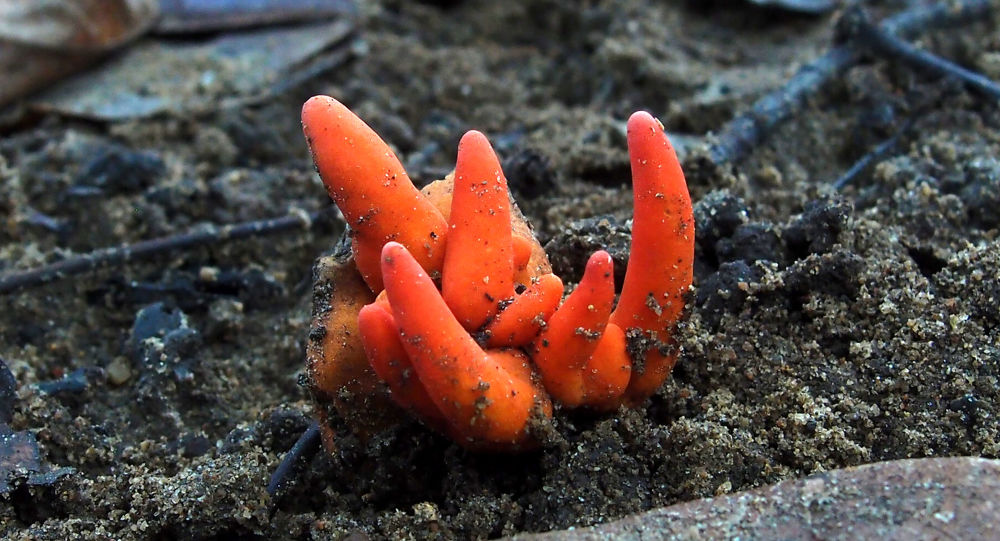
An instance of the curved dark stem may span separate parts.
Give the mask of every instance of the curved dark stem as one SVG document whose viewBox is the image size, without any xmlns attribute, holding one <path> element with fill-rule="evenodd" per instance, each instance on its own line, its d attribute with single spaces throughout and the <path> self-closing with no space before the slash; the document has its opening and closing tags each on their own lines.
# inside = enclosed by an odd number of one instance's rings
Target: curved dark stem
<svg viewBox="0 0 1000 541">
<path fill-rule="evenodd" d="M 717 138 L 717 143 L 710 148 L 709 157 L 714 164 L 737 163 L 770 134 L 781 123 L 802 108 L 808 100 L 830 81 L 858 62 L 862 56 L 851 43 L 843 43 L 829 49 L 824 55 L 804 66 L 782 87 L 762 97 L 747 112 L 736 117 L 723 127 Z M 933 28 L 979 20 L 990 13 L 992 6 L 990 0 L 958 0 L 918 6 L 904 11 L 883 21 L 878 27 L 881 32 L 891 35 L 909 36 Z"/>
<path fill-rule="evenodd" d="M 295 468 L 298 463 L 310 459 L 320 448 L 320 431 L 318 422 L 313 422 L 298 439 L 282 460 L 271 477 L 266 490 L 272 498 L 280 491 L 284 489 L 288 482 L 294 480 Z"/>
<path fill-rule="evenodd" d="M 77 255 L 55 263 L 27 271 L 10 273 L 0 277 L 0 294 L 41 285 L 93 270 L 121 265 L 158 256 L 172 251 L 248 238 L 309 229 L 331 212 L 332 207 L 311 213 L 292 214 L 281 217 L 220 226 L 212 224 L 181 234 L 158 238 L 120 246 L 100 249 L 84 254 Z"/>
<path fill-rule="evenodd" d="M 9 423 L 13 421 L 14 408 L 18 399 L 17 392 L 18 384 L 16 379 L 10 370 L 3 358 L 0 358 L 0 436 L 10 433 Z"/>
<path fill-rule="evenodd" d="M 863 173 L 868 170 L 871 165 L 885 156 L 897 146 L 904 135 L 908 134 L 915 121 L 911 118 L 905 122 L 901 128 L 894 134 L 859 159 L 843 174 L 838 179 L 832 183 L 832 187 L 837 191 L 841 191 Z"/>
</svg>

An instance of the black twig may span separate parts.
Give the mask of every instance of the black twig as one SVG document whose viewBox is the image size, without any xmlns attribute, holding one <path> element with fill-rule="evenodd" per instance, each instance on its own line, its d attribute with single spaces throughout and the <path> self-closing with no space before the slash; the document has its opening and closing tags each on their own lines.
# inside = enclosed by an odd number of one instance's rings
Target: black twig
<svg viewBox="0 0 1000 541">
<path fill-rule="evenodd" d="M 715 165 L 738 162 L 770 134 L 774 128 L 804 106 L 807 100 L 831 80 L 858 62 L 861 57 L 860 51 L 849 43 L 843 43 L 830 49 L 816 60 L 804 66 L 782 87 L 762 97 L 745 113 L 736 117 L 723 127 L 718 135 L 717 142 L 710 150 L 709 157 Z M 878 27 L 882 33 L 906 37 L 933 28 L 970 22 L 988 15 L 992 8 L 990 0 L 957 0 L 918 6 L 904 11 L 883 21 Z"/>
<path fill-rule="evenodd" d="M 913 119 L 908 119 L 897 132 L 860 158 L 843 174 L 835 181 L 832 183 L 832 187 L 838 191 L 842 190 L 864 172 L 868 170 L 871 165 L 885 156 L 897 146 L 902 138 L 910 131 L 914 123 Z"/>
<path fill-rule="evenodd" d="M 295 467 L 300 461 L 309 459 L 319 450 L 320 442 L 320 430 L 317 422 L 313 422 L 303 433 L 287 453 L 273 473 L 266 489 L 269 495 L 273 498 L 280 491 L 284 489 L 287 483 L 293 479 Z"/>
<path fill-rule="evenodd" d="M 836 75 L 844 71 L 857 62 L 857 53 L 848 47 L 835 47 L 815 61 L 804 66 L 781 88 L 766 95 L 755 103 L 749 111 L 736 117 L 723 127 L 718 136 L 718 141 L 710 150 L 710 159 L 717 164 L 739 161 L 768 136 L 775 127 L 802 107 L 806 100 Z"/>
<path fill-rule="evenodd" d="M 330 213 L 333 207 L 310 213 L 295 213 L 276 218 L 243 222 L 229 225 L 207 225 L 185 233 L 118 246 L 105 248 L 74 256 L 58 262 L 31 270 L 11 273 L 0 277 L 0 294 L 41 285 L 97 269 L 117 266 L 154 257 L 177 250 L 281 233 L 298 230 L 308 230 Z"/>
<path fill-rule="evenodd" d="M 860 7 L 852 8 L 851 13 L 844 15 L 855 19 L 850 23 L 851 38 L 872 52 L 893 61 L 900 61 L 916 69 L 921 70 L 936 76 L 953 78 L 967 85 L 972 89 L 994 100 L 1000 100 L 1000 85 L 983 75 L 967 69 L 948 60 L 919 48 L 874 24 L 866 12 Z"/>
</svg>

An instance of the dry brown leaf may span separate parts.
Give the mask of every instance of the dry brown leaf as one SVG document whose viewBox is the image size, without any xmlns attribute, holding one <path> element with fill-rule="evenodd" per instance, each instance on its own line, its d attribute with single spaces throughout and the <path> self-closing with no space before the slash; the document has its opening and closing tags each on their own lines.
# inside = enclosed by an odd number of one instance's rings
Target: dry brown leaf
<svg viewBox="0 0 1000 541">
<path fill-rule="evenodd" d="M 68 74 L 78 71 L 103 54 L 132 40 L 146 31 L 155 21 L 158 14 L 158 0 L 6 0 L 0 3 L 0 74 L 6 83 L 0 87 L 0 105 L 5 104 Z"/>
</svg>

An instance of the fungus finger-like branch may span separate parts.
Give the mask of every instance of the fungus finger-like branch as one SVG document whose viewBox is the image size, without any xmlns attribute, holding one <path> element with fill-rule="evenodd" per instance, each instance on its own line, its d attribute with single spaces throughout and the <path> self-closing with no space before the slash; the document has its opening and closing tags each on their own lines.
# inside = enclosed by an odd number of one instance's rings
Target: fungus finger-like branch
<svg viewBox="0 0 1000 541">
<path fill-rule="evenodd" d="M 443 216 L 430 200 L 413 185 L 398 159 L 389 147 L 370 127 L 339 101 L 327 96 L 313 96 L 302 107 L 303 131 L 312 152 L 314 162 L 330 196 L 346 218 L 352 233 L 352 247 L 358 269 L 373 291 L 381 291 L 383 287 L 379 259 L 382 247 L 387 241 L 396 241 L 406 246 L 424 269 L 431 273 L 441 269 L 447 225 Z"/>
<path fill-rule="evenodd" d="M 525 271 L 531 258 L 535 243 L 534 239 L 530 239 L 519 235 L 512 235 L 512 242 L 513 262 L 515 271 L 520 272 Z"/>
<path fill-rule="evenodd" d="M 361 339 L 368 359 L 376 375 L 389 387 L 391 398 L 401 407 L 413 412 L 433 428 L 441 430 L 445 428 L 444 419 L 418 378 L 406 353 L 400 337 L 399 330 L 390 312 L 380 303 L 372 303 L 361 309 L 358 316 Z"/>
<path fill-rule="evenodd" d="M 631 377 L 632 365 L 627 349 L 627 341 L 625 333 L 618 325 L 609 322 L 595 350 L 588 361 L 583 371 L 584 377 L 583 384 L 585 389 L 586 403 L 591 408 L 604 410 L 617 408 L 622 402 L 622 398 L 628 386 Z"/>
<path fill-rule="evenodd" d="M 644 359 L 632 359 L 636 363 L 643 361 L 641 370 L 633 370 L 627 393 L 630 402 L 641 402 L 659 387 L 672 369 L 676 356 L 661 354 L 662 348 L 671 342 L 671 335 L 684 307 L 684 297 L 692 283 L 695 232 L 692 206 L 685 179 L 674 150 L 658 120 L 645 112 L 636 112 L 629 118 L 627 134 L 634 191 L 634 213 L 630 254 L 622 291 L 610 321 L 627 331 L 638 328 L 656 347 L 649 347 Z"/>
<path fill-rule="evenodd" d="M 510 205 L 507 183 L 497 158 L 486 137 L 478 131 L 468 131 L 459 144 L 451 209 L 449 220 L 448 244 L 442 270 L 442 296 L 454 314 L 467 330 L 476 331 L 497 312 L 499 302 L 514 297 L 514 265 Z"/>
<path fill-rule="evenodd" d="M 545 327 L 535 340 L 531 356 L 539 370 L 546 390 L 559 402 L 571 408 L 585 404 L 587 397 L 584 370 L 603 337 L 614 302 L 614 280 L 612 259 L 606 251 L 597 251 L 589 258 L 581 281 L 548 321 Z M 626 350 L 623 342 L 622 353 Z"/>
<path fill-rule="evenodd" d="M 541 276 L 523 292 L 517 296 L 484 327 L 487 337 L 487 345 L 492 348 L 507 347 L 520 347 L 528 345 L 538 334 L 556 310 L 563 295 L 563 283 L 556 275 L 549 273 Z"/>
<path fill-rule="evenodd" d="M 528 425 L 535 411 L 550 415 L 546 394 L 533 381 L 527 358 L 523 355 L 499 351 L 485 352 L 465 330 L 448 308 L 429 276 L 401 244 L 390 242 L 385 245 L 382 254 L 382 274 L 385 280 L 386 293 L 407 354 L 418 377 L 460 443 L 473 448 L 492 448 L 512 450 L 532 443 Z"/>
</svg>

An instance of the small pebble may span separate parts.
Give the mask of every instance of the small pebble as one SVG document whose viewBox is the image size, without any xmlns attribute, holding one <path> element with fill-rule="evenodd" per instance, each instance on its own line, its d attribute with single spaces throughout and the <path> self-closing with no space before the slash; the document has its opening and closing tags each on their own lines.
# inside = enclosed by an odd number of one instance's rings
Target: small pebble
<svg viewBox="0 0 1000 541">
<path fill-rule="evenodd" d="M 131 369 L 127 360 L 123 357 L 116 357 L 107 367 L 106 369 L 108 380 L 112 385 L 119 386 L 127 382 L 132 376 Z"/>
</svg>

